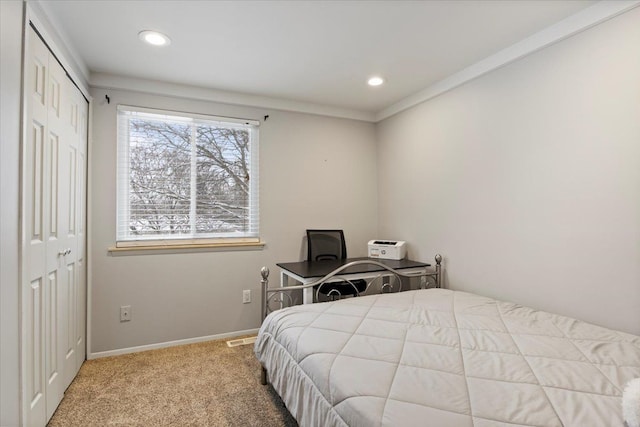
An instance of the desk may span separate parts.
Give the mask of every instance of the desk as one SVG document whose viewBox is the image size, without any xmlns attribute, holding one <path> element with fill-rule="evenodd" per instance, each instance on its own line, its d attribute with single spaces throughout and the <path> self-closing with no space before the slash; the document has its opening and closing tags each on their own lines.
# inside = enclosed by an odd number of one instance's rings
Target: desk
<svg viewBox="0 0 640 427">
<path fill-rule="evenodd" d="M 343 260 L 309 261 L 282 263 L 275 264 L 281 269 L 281 286 L 289 286 L 289 279 L 293 279 L 303 284 L 307 284 L 319 279 L 343 265 L 355 261 L 370 260 L 374 260 L 386 265 L 391 268 L 404 271 L 403 273 L 414 273 L 424 272 L 430 264 L 405 259 L 401 260 L 394 260 L 362 257 L 360 258 L 350 258 Z M 350 280 L 359 279 L 371 279 L 376 277 L 380 272 L 385 271 L 382 267 L 370 264 L 363 264 L 350 267 L 339 274 L 339 276 Z M 303 304 L 313 303 L 313 288 L 303 289 Z"/>
</svg>

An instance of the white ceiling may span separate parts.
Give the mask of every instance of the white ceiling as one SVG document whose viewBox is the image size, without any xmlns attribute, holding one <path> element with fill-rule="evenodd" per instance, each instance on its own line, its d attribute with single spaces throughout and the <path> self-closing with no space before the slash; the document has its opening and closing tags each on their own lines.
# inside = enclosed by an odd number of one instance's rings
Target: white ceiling
<svg viewBox="0 0 640 427">
<path fill-rule="evenodd" d="M 92 73 L 105 73 L 201 87 L 211 89 L 346 109 L 374 114 L 534 34 L 595 3 L 581 0 L 528 1 L 524 0 L 464 1 L 184 1 L 51 0 L 38 2 L 60 35 L 80 57 Z M 170 46 L 162 48 L 148 46 L 138 40 L 137 33 L 146 28 L 168 34 L 172 41 Z M 377 88 L 368 87 L 365 80 L 373 74 L 384 76 L 386 84 Z"/>
</svg>

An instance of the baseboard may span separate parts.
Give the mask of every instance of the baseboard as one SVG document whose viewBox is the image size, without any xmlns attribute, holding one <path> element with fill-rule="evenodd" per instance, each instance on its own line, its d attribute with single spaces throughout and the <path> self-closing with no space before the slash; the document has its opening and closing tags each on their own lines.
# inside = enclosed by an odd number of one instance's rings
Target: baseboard
<svg viewBox="0 0 640 427">
<path fill-rule="evenodd" d="M 87 352 L 87 360 L 95 359 L 133 353 L 182 345 L 204 342 L 245 335 L 256 334 L 260 330 L 256 327 L 255 329 L 251 329 L 226 333 L 214 335 L 178 340 L 133 347 L 106 351 L 93 353 Z"/>
</svg>

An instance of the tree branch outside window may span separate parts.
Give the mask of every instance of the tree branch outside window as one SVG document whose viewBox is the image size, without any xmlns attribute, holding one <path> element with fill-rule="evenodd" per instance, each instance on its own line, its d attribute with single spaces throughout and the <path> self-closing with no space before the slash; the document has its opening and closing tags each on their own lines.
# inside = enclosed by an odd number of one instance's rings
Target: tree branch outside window
<svg viewBox="0 0 640 427">
<path fill-rule="evenodd" d="M 257 126 L 226 122 L 219 120 L 204 120 L 200 118 L 169 116 L 166 111 L 159 114 L 134 112 L 119 106 L 118 118 L 119 122 L 119 204 L 118 215 L 118 240 L 235 237 L 257 236 L 257 176 L 252 176 L 252 171 L 257 171 Z"/>
</svg>

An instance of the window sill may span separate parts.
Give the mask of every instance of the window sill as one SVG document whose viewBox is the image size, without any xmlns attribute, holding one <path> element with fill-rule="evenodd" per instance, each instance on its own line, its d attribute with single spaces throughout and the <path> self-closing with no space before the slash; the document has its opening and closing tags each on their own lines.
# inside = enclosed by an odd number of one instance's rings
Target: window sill
<svg viewBox="0 0 640 427">
<path fill-rule="evenodd" d="M 145 246 L 115 247 L 109 247 L 108 252 L 111 256 L 134 255 L 166 254 L 181 253 L 214 252 L 244 251 L 263 250 L 266 243 L 261 241 L 261 242 L 216 243 L 196 244 L 163 245 Z"/>
</svg>

